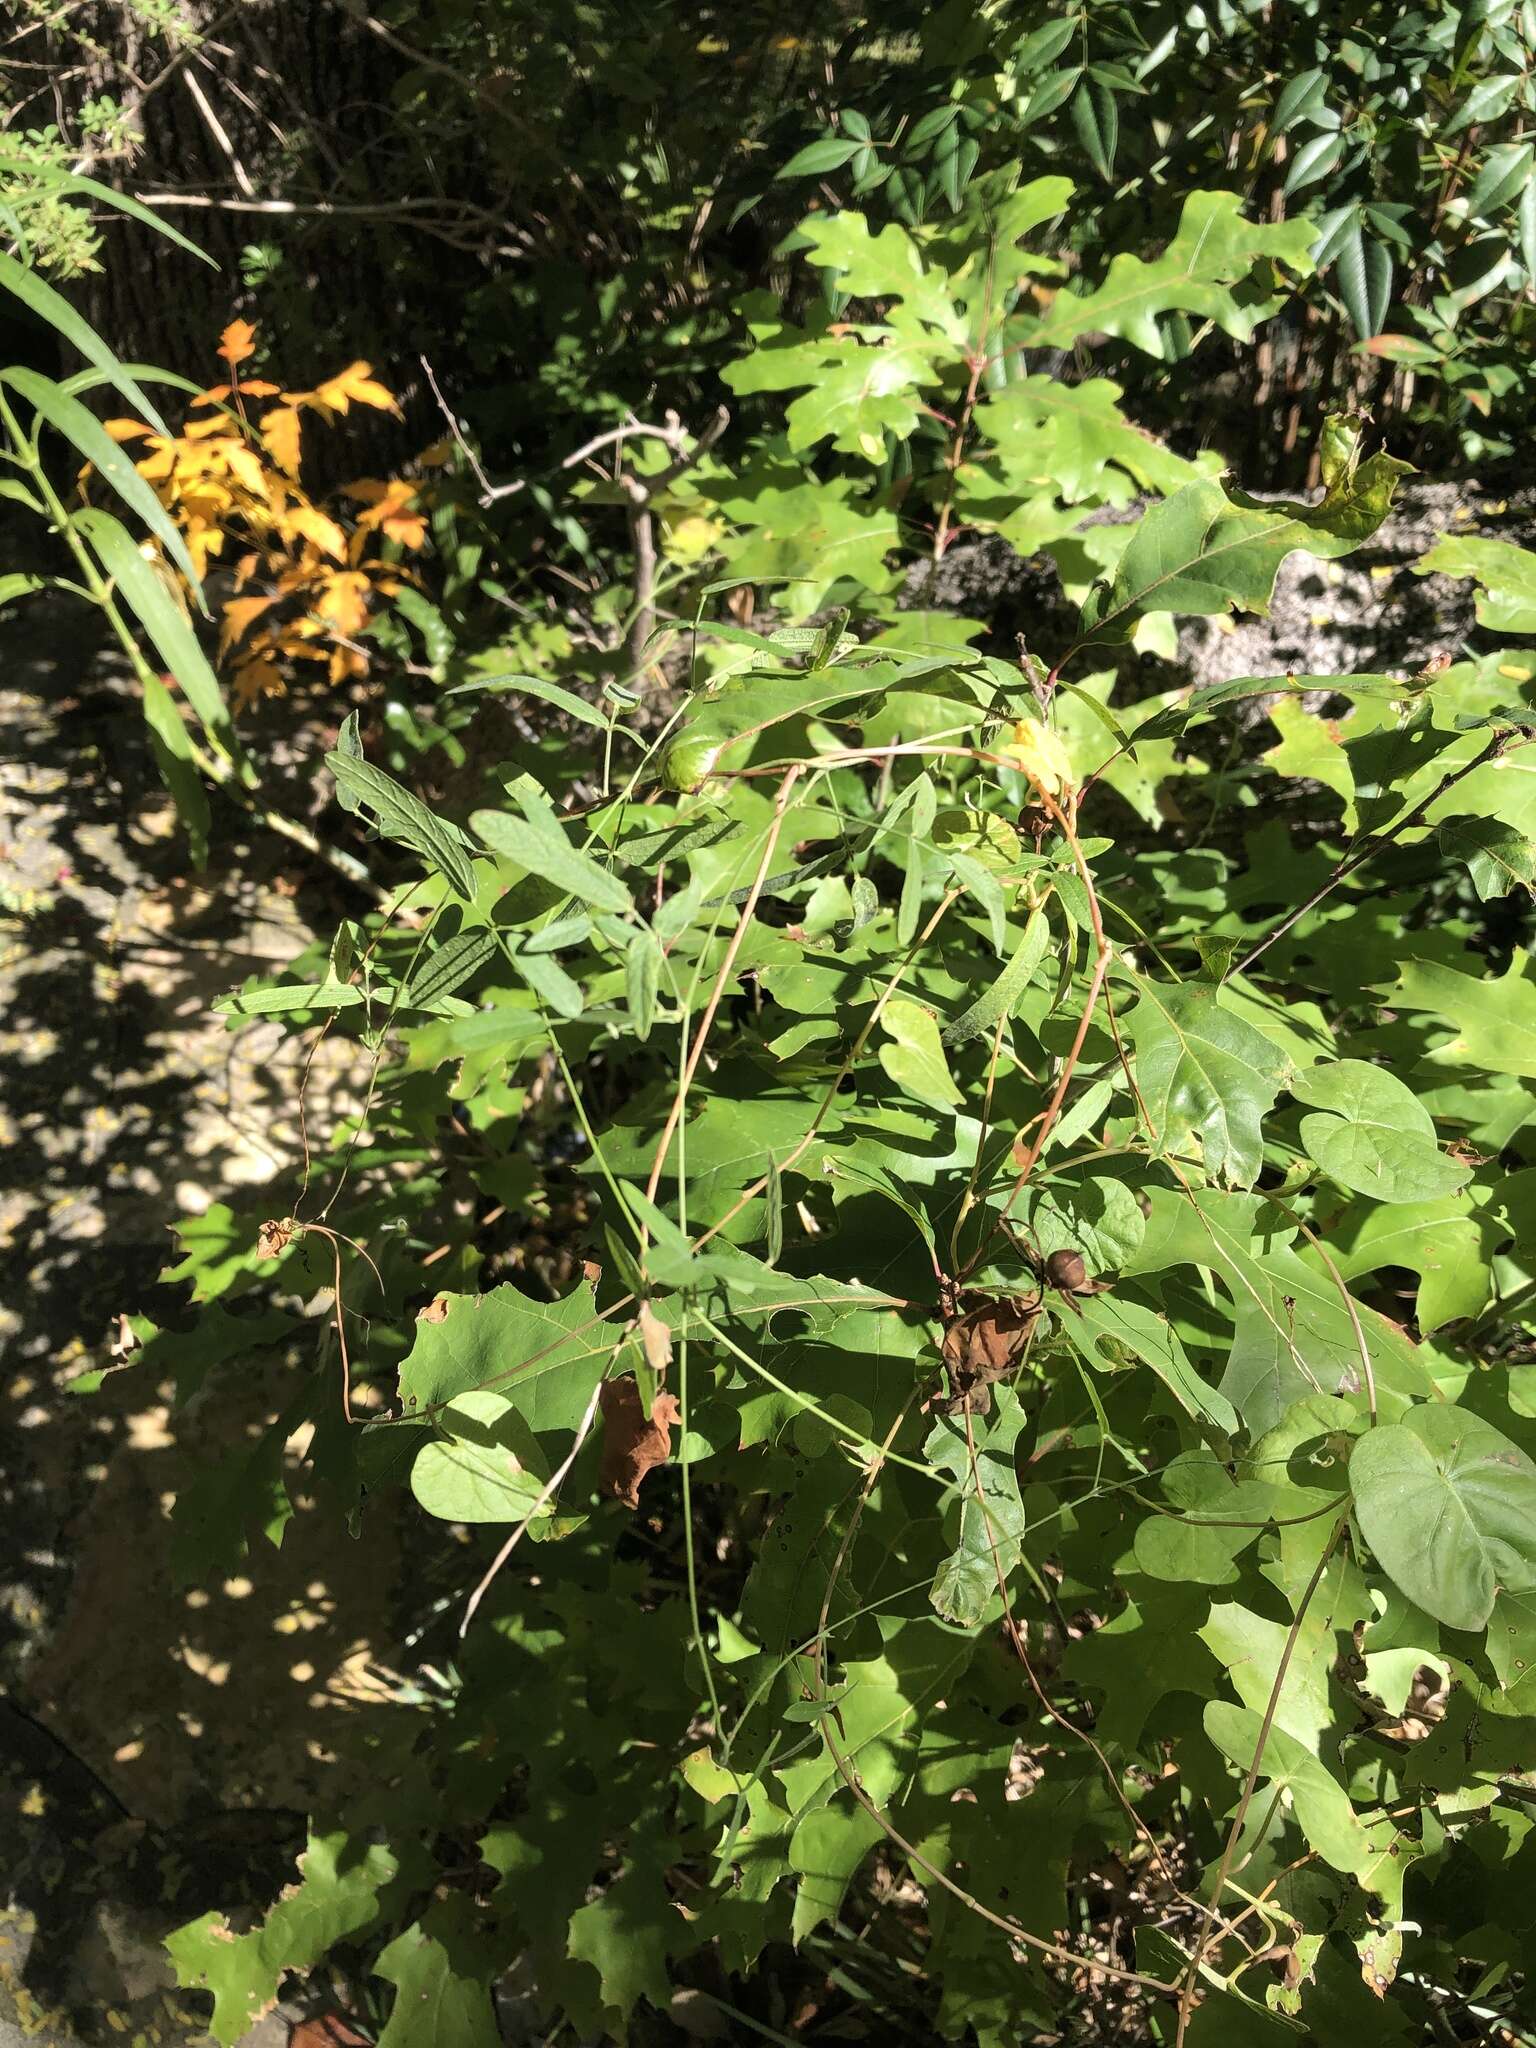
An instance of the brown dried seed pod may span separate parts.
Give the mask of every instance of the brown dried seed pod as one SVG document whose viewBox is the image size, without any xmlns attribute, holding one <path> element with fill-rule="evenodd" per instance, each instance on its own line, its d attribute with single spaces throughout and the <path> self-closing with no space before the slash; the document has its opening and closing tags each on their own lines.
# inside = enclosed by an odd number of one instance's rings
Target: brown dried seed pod
<svg viewBox="0 0 1536 2048">
<path fill-rule="evenodd" d="M 1089 1291 L 1092 1285 L 1081 1253 L 1072 1248 L 1061 1248 L 1051 1253 L 1046 1260 L 1046 1276 L 1051 1286 L 1065 1292 L 1076 1293 Z"/>
</svg>

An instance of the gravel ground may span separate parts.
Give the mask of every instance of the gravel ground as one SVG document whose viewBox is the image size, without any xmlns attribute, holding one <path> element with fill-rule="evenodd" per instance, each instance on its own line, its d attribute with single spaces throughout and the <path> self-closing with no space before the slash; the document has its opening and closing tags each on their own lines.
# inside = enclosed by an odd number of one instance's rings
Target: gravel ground
<svg viewBox="0 0 1536 2048">
<path fill-rule="evenodd" d="M 329 1759 L 325 1715 L 379 1712 L 371 1656 L 390 1640 L 394 1557 L 376 1532 L 366 1560 L 330 1519 L 299 1510 L 281 1549 L 251 1560 L 248 1576 L 187 1595 L 171 1579 L 166 1501 L 192 1462 L 266 1424 L 289 1362 L 227 1368 L 211 1395 L 174 1418 L 162 1387 L 129 1370 L 85 1398 L 69 1391 L 82 1369 L 106 1364 L 120 1313 L 173 1314 L 184 1290 L 159 1287 L 175 1219 L 219 1199 L 253 1200 L 298 1160 L 295 1054 L 274 1024 L 230 1035 L 208 1006 L 249 973 L 290 958 L 344 907 L 285 847 L 224 812 L 210 870 L 194 874 L 150 760 L 136 701 L 75 610 L 37 599 L 0 619 L 0 1267 L 0 1369 L 6 1394 L 0 1426 L 0 1876 L 0 2048 L 22 2039 L 49 2044 L 203 2041 L 201 2017 L 172 1992 L 159 1938 L 216 1894 L 260 1870 L 273 1890 L 287 1879 L 305 1806 L 323 1794 Z M 320 1125 L 357 1096 L 354 1054 L 339 1043 L 310 1078 L 308 1112 Z M 276 2021 L 251 2036 L 251 2048 L 287 2039 Z"/>
</svg>

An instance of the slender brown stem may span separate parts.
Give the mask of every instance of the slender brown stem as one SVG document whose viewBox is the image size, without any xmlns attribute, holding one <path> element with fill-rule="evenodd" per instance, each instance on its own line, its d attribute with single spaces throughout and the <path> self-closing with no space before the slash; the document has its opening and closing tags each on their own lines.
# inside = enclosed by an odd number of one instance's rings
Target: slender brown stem
<svg viewBox="0 0 1536 2048">
<path fill-rule="evenodd" d="M 1506 750 L 1511 736 L 1507 730 L 1494 734 L 1480 752 L 1442 779 L 1435 788 L 1378 836 L 1369 837 L 1352 853 L 1339 862 L 1328 877 L 1310 897 L 1267 933 L 1232 971 L 1233 975 L 1247 973 L 1257 959 L 1312 911 L 1338 886 L 1412 825 L 1421 820 L 1436 801 L 1461 780 Z"/>
</svg>

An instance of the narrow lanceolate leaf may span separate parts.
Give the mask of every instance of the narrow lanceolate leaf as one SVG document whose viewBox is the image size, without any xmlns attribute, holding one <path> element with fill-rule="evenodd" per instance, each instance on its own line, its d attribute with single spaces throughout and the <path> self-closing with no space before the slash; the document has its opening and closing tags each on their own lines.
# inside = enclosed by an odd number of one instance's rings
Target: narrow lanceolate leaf
<svg viewBox="0 0 1536 2048">
<path fill-rule="evenodd" d="M 1338 288 L 1357 336 L 1363 340 L 1381 331 L 1390 301 L 1394 266 L 1385 245 L 1365 234 L 1357 217 L 1335 245 L 1334 272 Z"/>
<path fill-rule="evenodd" d="M 1049 923 L 1043 909 L 1032 912 L 1020 942 L 1003 970 L 987 991 L 941 1030 L 942 1044 L 951 1047 L 993 1032 L 1002 1018 L 1008 1016 L 1039 968 L 1049 937 Z"/>
<path fill-rule="evenodd" d="M 233 993 L 213 1005 L 214 1015 L 251 1017 L 283 1014 L 307 1010 L 335 1010 L 360 1006 L 368 1000 L 367 993 L 362 987 L 336 981 L 326 983 L 290 984 Z"/>
<path fill-rule="evenodd" d="M 593 908 L 622 914 L 632 910 L 632 901 L 622 882 L 588 855 L 575 847 L 553 814 L 536 820 L 502 811 L 479 810 L 471 818 L 472 828 L 486 846 Z"/>
<path fill-rule="evenodd" d="M 641 930 L 630 940 L 625 953 L 627 1005 L 634 1035 L 642 1043 L 648 1038 L 654 1019 L 663 961 L 661 943 L 650 930 Z"/>
<path fill-rule="evenodd" d="M 603 730 L 608 722 L 602 713 L 567 689 L 544 678 L 518 672 L 498 672 L 471 678 L 444 691 L 444 698 L 467 694 L 502 694 L 514 691 L 546 703 L 585 724 Z"/>
<path fill-rule="evenodd" d="M 476 890 L 471 845 L 462 832 L 449 821 L 441 819 L 385 772 L 339 747 L 324 758 L 336 781 L 338 800 L 347 811 L 371 813 L 381 834 L 411 848 L 466 901 L 472 901 Z"/>
<path fill-rule="evenodd" d="M 1261 1123 L 1291 1071 L 1291 1060 L 1258 1030 L 1223 1006 L 1219 991 L 1209 983 L 1188 982 L 1169 988 L 1144 979 L 1138 983 L 1142 995 L 1127 1027 L 1136 1049 L 1136 1077 L 1161 1151 L 1177 1151 L 1191 1138 L 1199 1139 L 1207 1171 L 1216 1179 L 1241 1188 L 1253 1185 L 1262 1164 Z"/>
<path fill-rule="evenodd" d="M 89 506 L 73 514 L 74 525 L 115 585 L 118 596 L 137 620 L 216 748 L 233 759 L 241 753 L 222 691 L 177 593 L 157 565 L 144 555 L 116 516 Z"/>
<path fill-rule="evenodd" d="M 500 943 L 496 934 L 484 929 L 464 931 L 435 947 L 411 980 L 402 999 L 405 1004 L 415 1007 L 428 1007 L 453 994 L 500 951 Z"/>
<path fill-rule="evenodd" d="M 153 209 L 132 196 L 84 175 L 56 166 L 40 167 L 34 160 L 0 155 L 0 173 L 8 172 L 34 179 L 41 176 L 52 190 L 62 196 L 78 193 L 129 216 L 213 268 L 218 267 L 215 259 Z"/>
<path fill-rule="evenodd" d="M 60 385 L 32 370 L 15 368 L 0 372 L 0 381 L 10 385 L 35 411 L 40 418 L 66 438 L 162 544 L 195 593 L 200 590 L 200 582 L 182 536 L 151 489 L 124 452 L 80 401 L 61 389 Z"/>
<path fill-rule="evenodd" d="M 1400 1423 L 1378 1427 L 1356 1442 L 1348 1470 L 1361 1530 L 1384 1569 L 1408 1597 L 1430 1615 L 1456 1629 L 1473 1630 L 1486 1626 L 1497 1592 L 1527 1593 L 1536 1588 L 1536 1464 L 1494 1426 L 1466 1411 L 1429 1402 L 1412 1408 Z"/>
<path fill-rule="evenodd" d="M 1141 613 L 1163 611 L 1179 614 L 1266 613 L 1279 567 L 1297 549 L 1328 560 L 1351 552 L 1375 532 L 1391 508 L 1397 480 L 1410 466 L 1380 452 L 1351 470 L 1347 467 L 1315 507 L 1283 502 L 1268 506 L 1232 496 L 1214 479 L 1192 483 L 1144 515 L 1122 557 L 1111 584 L 1097 586 L 1083 607 L 1081 646 L 1124 641 Z"/>
<path fill-rule="evenodd" d="M 207 794 L 193 758 L 187 730 L 168 689 L 156 675 L 144 679 L 144 713 L 157 766 L 175 804 L 176 811 L 187 836 L 194 864 L 201 868 L 206 862 L 210 816 Z"/>
<path fill-rule="evenodd" d="M 167 431 L 163 419 L 143 389 L 96 332 L 67 300 L 34 271 L 0 250 L 0 290 L 9 291 L 92 363 L 105 379 L 114 385 L 149 424 L 162 434 Z"/>
</svg>

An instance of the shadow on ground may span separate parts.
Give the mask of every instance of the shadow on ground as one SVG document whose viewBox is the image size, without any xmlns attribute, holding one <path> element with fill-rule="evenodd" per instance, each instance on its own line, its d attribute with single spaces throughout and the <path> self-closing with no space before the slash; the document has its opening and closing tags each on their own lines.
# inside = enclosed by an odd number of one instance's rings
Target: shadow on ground
<svg viewBox="0 0 1536 2048">
<path fill-rule="evenodd" d="M 262 1545 L 242 1570 L 208 1586 L 177 1586 L 171 1567 L 170 1499 L 197 1466 L 259 1437 L 314 1357 L 236 1356 L 174 1421 L 165 1388 L 132 1367 L 85 1394 L 72 1383 L 111 1362 L 113 1339 L 126 1312 L 175 1326 L 187 1290 L 162 1284 L 175 1219 L 231 1196 L 286 1212 L 299 1153 L 297 1050 L 272 1026 L 228 1034 L 209 1006 L 249 974 L 286 961 L 356 904 L 233 811 L 216 809 L 211 867 L 196 875 L 153 767 L 134 693 L 77 610 L 37 599 L 0 619 L 0 1379 L 0 1508 L 7 1532 L 0 1568 L 0 2043 L 203 2040 L 201 2013 L 174 1992 L 158 1943 L 167 1929 L 217 1899 L 269 1897 L 290 1876 L 306 1810 L 324 1802 L 337 1771 L 365 1769 L 372 1721 L 384 1722 L 387 1682 L 375 1661 L 389 1645 L 395 1554 L 386 1522 L 371 1521 L 367 1554 L 299 1494 L 280 1549 Z M 358 1097 L 357 1050 L 339 1043 L 317 1058 L 305 1098 L 319 1130 Z"/>
</svg>

